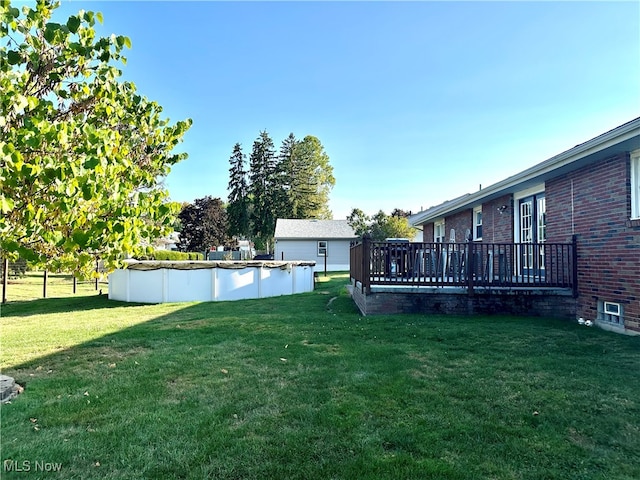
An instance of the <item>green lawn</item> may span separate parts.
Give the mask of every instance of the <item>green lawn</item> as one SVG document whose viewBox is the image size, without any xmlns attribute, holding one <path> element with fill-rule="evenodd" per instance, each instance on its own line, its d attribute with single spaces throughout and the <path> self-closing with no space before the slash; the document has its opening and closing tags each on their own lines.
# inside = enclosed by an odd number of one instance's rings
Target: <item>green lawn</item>
<svg viewBox="0 0 640 480">
<path fill-rule="evenodd" d="M 558 321 L 507 317 L 456 317 L 409 315 L 361 317 L 345 291 L 346 274 L 319 279 L 316 292 L 286 297 L 234 302 L 146 305 L 123 304 L 95 295 L 16 302 L 2 307 L 0 364 L 4 373 L 27 385 L 24 393 L 1 410 L 1 458 L 4 478 L 218 479 L 640 479 L 640 339 Z M 58 463 L 60 472 L 43 472 L 45 466 Z M 28 473 L 6 470 L 15 465 L 31 469 Z"/>
<path fill-rule="evenodd" d="M 44 273 L 40 271 L 32 271 L 20 278 L 10 278 L 8 281 L 6 297 L 9 302 L 25 301 L 43 298 L 44 288 Z M 47 281 L 46 294 L 46 298 L 56 298 L 74 296 L 73 291 L 73 276 L 65 274 L 49 273 Z M 98 290 L 95 289 L 95 280 L 77 281 L 75 296 L 96 295 L 101 290 L 106 294 L 108 290 L 108 284 L 102 278 L 98 285 Z"/>
</svg>

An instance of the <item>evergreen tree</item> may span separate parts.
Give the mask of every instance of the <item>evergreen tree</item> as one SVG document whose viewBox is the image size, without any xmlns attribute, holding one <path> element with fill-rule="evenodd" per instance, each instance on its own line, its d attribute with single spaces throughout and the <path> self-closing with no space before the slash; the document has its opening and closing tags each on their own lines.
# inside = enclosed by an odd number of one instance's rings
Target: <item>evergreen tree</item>
<svg viewBox="0 0 640 480">
<path fill-rule="evenodd" d="M 249 234 L 260 248 L 267 247 L 274 234 L 276 218 L 307 218 L 330 219 L 332 215 L 328 205 L 330 191 L 335 184 L 335 180 L 329 158 L 317 137 L 307 136 L 299 142 L 292 133 L 282 142 L 280 152 L 276 155 L 273 142 L 266 131 L 262 131 L 254 142 L 249 160 L 248 183 L 246 187 L 246 194 L 242 196 L 242 178 L 246 178 L 243 165 L 244 159 L 239 144 L 235 145 L 231 160 L 229 190 L 230 190 L 228 211 L 230 220 L 229 233 L 235 235 L 242 231 L 241 215 L 248 214 Z"/>
<path fill-rule="evenodd" d="M 273 142 L 266 131 L 262 131 L 259 136 L 254 142 L 252 152 L 250 156 L 250 178 L 249 195 L 252 201 L 251 224 L 251 233 L 258 246 L 267 248 L 275 230 L 276 212 L 277 201 L 278 197 L 276 175 L 277 158 Z"/>
<path fill-rule="evenodd" d="M 229 193 L 227 210 L 228 226 L 228 233 L 230 237 L 247 238 L 249 235 L 249 203 L 247 177 L 247 173 L 245 167 L 246 156 L 242 151 L 241 143 L 236 143 L 230 158 L 230 168 L 229 170 L 230 178 L 228 186 Z"/>
<path fill-rule="evenodd" d="M 279 201 L 278 218 L 303 218 L 298 215 L 296 197 L 295 199 L 296 190 L 295 188 L 299 174 L 295 160 L 294 153 L 295 148 L 298 143 L 293 133 L 290 133 L 288 137 L 282 142 L 280 150 L 278 168 L 278 177 L 280 197 Z"/>
</svg>

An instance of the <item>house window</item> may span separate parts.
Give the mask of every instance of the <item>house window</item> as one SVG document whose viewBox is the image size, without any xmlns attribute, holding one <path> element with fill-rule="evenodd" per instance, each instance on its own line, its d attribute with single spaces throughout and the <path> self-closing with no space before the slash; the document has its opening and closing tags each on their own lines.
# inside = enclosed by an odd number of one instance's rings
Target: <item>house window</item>
<svg viewBox="0 0 640 480">
<path fill-rule="evenodd" d="M 321 257 L 326 257 L 327 255 L 328 242 L 326 241 L 318 241 L 318 256 Z"/>
<path fill-rule="evenodd" d="M 598 301 L 598 321 L 612 325 L 619 326 L 624 326 L 623 315 L 623 310 L 621 304 L 617 303 L 610 302 L 604 301 Z"/>
<path fill-rule="evenodd" d="M 542 195 L 536 195 L 537 207 L 536 209 L 537 213 L 537 238 L 538 242 L 542 243 L 546 242 L 547 235 L 546 234 L 546 197 Z"/>
<path fill-rule="evenodd" d="M 482 206 L 473 208 L 473 240 L 482 240 Z"/>
<path fill-rule="evenodd" d="M 640 219 L 640 150 L 631 151 L 631 219 Z"/>
<path fill-rule="evenodd" d="M 445 232 L 445 224 L 444 220 L 440 220 L 435 222 L 434 223 L 434 242 L 438 243 L 442 243 L 444 242 Z"/>
</svg>

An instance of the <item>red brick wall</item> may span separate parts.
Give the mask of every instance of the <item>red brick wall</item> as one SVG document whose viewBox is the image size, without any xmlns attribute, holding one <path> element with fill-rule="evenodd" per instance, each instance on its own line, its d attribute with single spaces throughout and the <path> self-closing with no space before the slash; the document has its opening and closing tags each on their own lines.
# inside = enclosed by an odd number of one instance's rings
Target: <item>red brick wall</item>
<svg viewBox="0 0 640 480">
<path fill-rule="evenodd" d="M 630 164 L 628 154 L 620 154 L 546 182 L 545 189 L 547 216 L 547 243 L 570 243 L 574 232 L 577 237 L 578 253 L 578 286 L 577 315 L 590 320 L 596 320 L 598 299 L 622 304 L 626 328 L 640 332 L 640 226 L 638 221 L 630 222 Z M 483 204 L 483 243 L 513 242 L 514 206 L 510 194 Z M 456 242 L 464 241 L 464 231 L 472 228 L 472 209 L 446 218 L 445 229 L 447 241 L 451 227 L 456 229 Z M 433 242 L 433 224 L 424 225 L 424 241 Z M 501 214 L 498 209 L 504 205 L 508 206 Z M 572 183 L 573 187 L 573 213 L 572 208 Z"/>
<path fill-rule="evenodd" d="M 510 243 L 514 241 L 513 229 L 514 217 L 513 199 L 511 193 L 486 203 L 482 205 L 483 225 L 483 243 Z"/>
<path fill-rule="evenodd" d="M 545 187 L 547 206 L 547 242 L 571 242 L 572 232 L 577 235 L 578 255 L 578 302 L 577 315 L 593 321 L 597 316 L 597 300 L 609 301 L 622 304 L 626 327 L 640 332 L 640 227 L 630 225 L 630 165 L 628 155 L 623 154 L 582 168 L 562 177 L 548 181 Z M 573 216 L 571 211 L 573 182 Z"/>
<path fill-rule="evenodd" d="M 472 210 L 470 209 L 447 217 L 445 219 L 445 241 L 449 243 L 451 229 L 455 229 L 455 242 L 461 243 L 466 241 L 465 235 L 466 229 L 472 230 Z"/>
<path fill-rule="evenodd" d="M 445 242 L 449 242 L 451 228 L 455 230 L 455 242 L 461 243 L 466 241 L 465 233 L 468 228 L 471 232 L 472 226 L 472 211 L 471 209 L 449 216 L 445 218 Z M 423 226 L 423 242 L 434 242 L 434 223 L 430 223 Z"/>
<path fill-rule="evenodd" d="M 498 292 L 482 293 L 476 292 L 473 296 L 464 291 L 447 293 L 441 292 L 402 292 L 401 290 L 369 293 L 363 294 L 360 288 L 356 286 L 352 292 L 352 297 L 362 314 L 367 315 L 409 313 L 467 315 L 490 315 L 494 314 L 567 319 L 573 320 L 573 313 L 575 309 L 575 300 L 571 296 L 553 295 L 546 293 L 532 293 L 527 295 L 511 292 Z"/>
<path fill-rule="evenodd" d="M 514 216 L 512 195 L 509 194 L 486 203 L 482 205 L 483 223 L 483 242 L 488 243 L 510 243 L 514 241 L 513 228 Z M 448 242 L 451 228 L 455 229 L 456 242 L 466 242 L 465 233 L 468 228 L 473 233 L 473 209 L 469 209 L 462 212 L 449 216 L 445 218 L 445 238 Z M 433 242 L 433 222 L 423 226 L 423 242 Z M 501 206 L 506 206 L 505 209 L 498 210 Z"/>
<path fill-rule="evenodd" d="M 432 242 L 433 242 L 434 238 L 434 223 L 430 223 L 423 226 L 423 242 L 427 243 Z"/>
</svg>

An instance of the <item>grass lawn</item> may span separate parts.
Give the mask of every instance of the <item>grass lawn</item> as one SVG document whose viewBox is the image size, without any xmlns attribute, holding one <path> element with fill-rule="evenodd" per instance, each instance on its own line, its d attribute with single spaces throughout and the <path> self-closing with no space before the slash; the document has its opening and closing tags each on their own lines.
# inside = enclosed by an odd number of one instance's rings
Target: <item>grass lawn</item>
<svg viewBox="0 0 640 480">
<path fill-rule="evenodd" d="M 18 278 L 10 278 L 8 281 L 6 297 L 9 302 L 24 301 L 43 298 L 44 273 L 40 271 L 29 271 L 24 277 Z M 64 297 L 73 296 L 73 276 L 66 274 L 48 273 L 46 294 L 48 298 Z M 95 288 L 95 280 L 78 281 L 76 285 L 76 292 L 75 296 L 96 295 L 101 289 L 105 294 L 108 289 L 108 283 L 99 280 L 98 291 Z M 0 291 L 3 289 L 0 284 Z"/>
<path fill-rule="evenodd" d="M 346 293 L 347 274 L 320 279 L 313 294 L 233 302 L 150 305 L 123 304 L 95 295 L 15 302 L 2 307 L 0 364 L 4 372 L 26 386 L 25 392 L 1 409 L 1 478 L 165 479 L 640 479 L 640 340 L 560 321 L 506 317 L 455 317 L 412 315 L 361 317 Z"/>
</svg>

